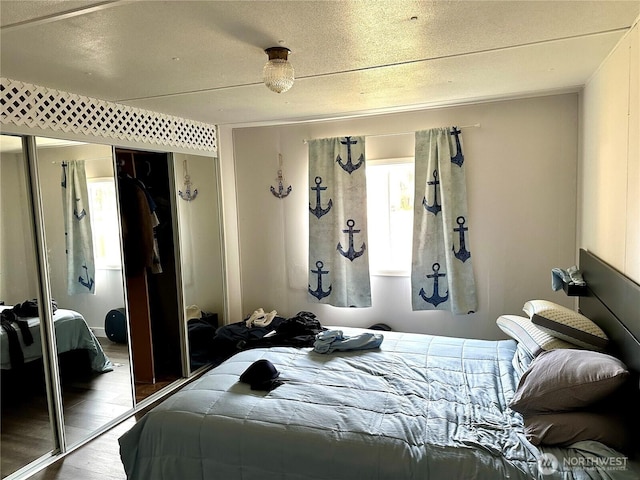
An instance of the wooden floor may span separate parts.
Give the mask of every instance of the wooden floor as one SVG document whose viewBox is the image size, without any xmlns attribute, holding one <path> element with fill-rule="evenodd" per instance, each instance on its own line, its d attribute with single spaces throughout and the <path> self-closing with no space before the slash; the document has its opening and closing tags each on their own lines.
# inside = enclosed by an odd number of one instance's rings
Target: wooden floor
<svg viewBox="0 0 640 480">
<path fill-rule="evenodd" d="M 118 438 L 127 431 L 145 414 L 147 410 L 127 420 L 85 445 L 67 455 L 31 477 L 34 480 L 126 480 L 124 469 L 120 459 Z"/>
<path fill-rule="evenodd" d="M 107 480 L 127 480 L 119 455 L 118 437 L 128 430 L 135 422 L 135 418 L 126 421 L 75 451 L 60 459 L 53 464 L 31 477 L 31 479 L 48 480 L 96 480 L 100 479 Z"/>
<path fill-rule="evenodd" d="M 64 419 L 67 445 L 77 444 L 98 428 L 133 408 L 130 368 L 127 346 L 113 343 L 105 339 L 100 338 L 104 351 L 114 365 L 114 371 L 103 374 L 88 372 L 64 372 L 61 365 Z M 51 451 L 53 447 L 46 397 L 42 384 L 31 391 L 17 392 L 19 398 L 3 401 L 2 412 L 0 460 L 0 476 L 5 477 L 24 465 Z M 126 479 L 120 459 L 117 439 L 134 424 L 144 411 L 120 424 L 91 442 L 74 451 L 31 478 L 38 479 Z M 178 379 L 164 378 L 152 385 L 135 385 L 136 403 Z M 41 373 L 41 369 L 30 373 L 36 375 Z M 69 363 L 74 364 L 75 359 L 71 358 Z"/>
</svg>

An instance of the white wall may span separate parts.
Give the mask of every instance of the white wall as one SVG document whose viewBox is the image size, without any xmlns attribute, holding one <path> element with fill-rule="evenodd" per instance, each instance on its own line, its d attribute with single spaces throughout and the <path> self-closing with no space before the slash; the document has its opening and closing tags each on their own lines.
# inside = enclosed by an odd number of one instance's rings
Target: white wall
<svg viewBox="0 0 640 480">
<path fill-rule="evenodd" d="M 28 207 L 28 188 L 26 176 L 26 166 L 22 155 L 13 153 L 3 153 L 0 163 L 0 216 L 0 301 L 4 301 L 6 305 L 13 305 L 36 297 L 38 293 L 37 269 L 33 236 L 31 214 Z"/>
<path fill-rule="evenodd" d="M 238 226 L 237 194 L 236 185 L 236 174 L 233 141 L 233 128 L 226 126 L 221 126 L 218 130 L 218 141 L 219 167 L 222 211 L 223 239 L 224 248 L 223 257 L 225 284 L 225 324 L 235 321 L 243 316 L 240 270 Z"/>
<path fill-rule="evenodd" d="M 501 314 L 519 314 L 525 301 L 535 298 L 547 298 L 572 307 L 573 301 L 561 292 L 551 291 L 550 271 L 553 266 L 568 267 L 575 262 L 576 230 L 576 192 L 578 125 L 578 98 L 576 94 L 561 95 L 341 120 L 233 130 L 233 152 L 237 191 L 238 229 L 243 316 L 258 308 L 275 309 L 285 317 L 302 310 L 314 311 L 323 324 L 365 326 L 384 321 L 397 330 L 482 338 L 503 338 L 494 321 Z M 402 277 L 373 277 L 373 307 L 366 309 L 342 309 L 310 302 L 307 287 L 308 184 L 306 139 L 348 135 L 370 136 L 452 125 L 472 125 L 480 122 L 481 128 L 466 128 L 463 132 L 468 185 L 471 246 L 479 298 L 479 312 L 465 316 L 454 316 L 446 312 L 411 312 L 409 296 L 409 279 Z M 367 159 L 413 156 L 413 135 L 367 137 Z M 279 201 L 268 189 L 275 183 L 279 152 L 283 155 L 285 180 L 294 187 L 289 197 Z"/>
<path fill-rule="evenodd" d="M 582 147 L 579 175 L 580 184 L 579 199 L 579 246 L 589 250 L 635 281 L 640 283 L 640 79 L 639 71 L 640 59 L 640 37 L 638 23 L 634 28 L 625 36 L 585 87 L 582 102 L 584 123 L 582 131 Z"/>
</svg>

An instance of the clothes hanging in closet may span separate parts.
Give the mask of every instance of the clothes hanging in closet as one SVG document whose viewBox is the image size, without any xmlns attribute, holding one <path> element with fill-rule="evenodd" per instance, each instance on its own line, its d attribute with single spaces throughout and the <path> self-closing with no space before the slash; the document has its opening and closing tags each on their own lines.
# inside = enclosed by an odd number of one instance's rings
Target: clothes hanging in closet
<svg viewBox="0 0 640 480">
<path fill-rule="evenodd" d="M 128 175 L 120 175 L 118 185 L 120 199 L 122 230 L 123 239 L 124 261 L 127 277 L 140 275 L 148 268 L 152 268 L 154 264 L 154 226 L 153 217 L 146 190 L 143 183 Z"/>
</svg>

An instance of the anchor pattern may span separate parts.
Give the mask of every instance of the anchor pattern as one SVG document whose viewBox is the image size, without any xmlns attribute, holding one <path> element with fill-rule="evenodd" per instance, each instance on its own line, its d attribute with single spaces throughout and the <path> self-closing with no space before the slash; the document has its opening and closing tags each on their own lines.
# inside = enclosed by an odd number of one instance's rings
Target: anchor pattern
<svg viewBox="0 0 640 480">
<path fill-rule="evenodd" d="M 422 297 L 424 301 L 429 303 L 436 307 L 440 304 L 445 302 L 449 299 L 449 295 L 448 288 L 444 296 L 441 296 L 439 292 L 439 279 L 447 275 L 443 273 L 438 273 L 440 269 L 440 264 L 436 262 L 432 265 L 432 269 L 433 273 L 429 275 L 426 275 L 426 278 L 433 278 L 433 291 L 431 296 L 427 297 L 423 287 L 419 292 L 420 297 Z"/>
<path fill-rule="evenodd" d="M 336 162 L 339 164 L 342 169 L 351 175 L 354 171 L 361 167 L 364 163 L 364 154 L 360 154 L 360 155 L 356 164 L 353 163 L 352 158 L 352 153 L 351 146 L 356 144 L 359 142 L 356 140 L 352 141 L 350 136 L 346 136 L 344 141 L 340 141 L 340 143 L 347 146 L 347 162 L 344 164 L 341 157 L 339 153 L 336 158 Z"/>
<path fill-rule="evenodd" d="M 438 179 L 438 170 L 434 170 L 432 175 L 434 179 L 433 181 L 428 181 L 427 184 L 428 186 L 433 187 L 433 204 L 429 205 L 425 197 L 423 197 L 422 203 L 425 209 L 430 212 L 437 216 L 441 209 L 441 205 L 438 200 L 438 196 L 439 188 L 440 183 Z"/>
<path fill-rule="evenodd" d="M 61 183 L 61 187 L 65 189 L 67 188 L 67 164 L 66 162 L 62 162 L 61 164 L 62 170 L 62 176 Z"/>
<path fill-rule="evenodd" d="M 309 293 L 319 300 L 330 295 L 332 290 L 332 285 L 329 285 L 328 290 L 323 290 L 323 285 L 322 276 L 329 274 L 329 270 L 323 270 L 324 264 L 322 261 L 316 261 L 316 270 L 311 269 L 312 273 L 317 275 L 317 285 L 315 290 L 311 290 L 311 285 L 308 286 Z"/>
<path fill-rule="evenodd" d="M 331 209 L 333 204 L 332 199 L 329 199 L 328 203 L 326 208 L 322 208 L 321 203 L 321 192 L 327 190 L 328 187 L 322 187 L 322 177 L 316 175 L 315 180 L 316 187 L 309 187 L 316 192 L 316 205 L 312 208 L 310 203 L 309 206 L 309 211 L 319 219 L 324 215 L 328 213 Z"/>
<path fill-rule="evenodd" d="M 458 128 L 454 126 L 449 134 L 455 137 L 456 149 L 457 152 L 455 156 L 451 157 L 451 162 L 462 168 L 464 161 L 464 157 L 459 136 L 461 132 Z"/>
<path fill-rule="evenodd" d="M 338 252 L 343 256 L 347 258 L 351 261 L 359 257 L 365 253 L 366 247 L 365 243 L 362 243 L 360 251 L 356 251 L 354 247 L 354 234 L 362 232 L 360 229 L 354 229 L 355 223 L 354 219 L 349 219 L 346 223 L 348 228 L 346 230 L 342 230 L 343 233 L 347 233 L 349 238 L 349 248 L 345 251 L 339 241 L 337 248 Z"/>
<path fill-rule="evenodd" d="M 466 249 L 465 238 L 465 232 L 468 231 L 468 227 L 465 227 L 466 220 L 464 216 L 457 216 L 456 223 L 460 226 L 457 228 L 453 228 L 454 232 L 459 232 L 459 249 L 456 253 L 455 245 L 452 247 L 455 257 L 462 261 L 463 263 L 471 257 L 471 253 Z"/>
<path fill-rule="evenodd" d="M 93 289 L 94 283 L 94 278 L 93 278 L 89 275 L 87 265 L 86 267 L 86 264 L 81 267 L 85 270 L 85 273 L 86 279 L 85 279 L 81 276 L 78 277 L 78 282 L 85 287 L 90 291 Z"/>
<path fill-rule="evenodd" d="M 76 219 L 81 220 L 86 216 L 86 210 L 83 208 L 79 213 L 77 208 L 78 207 L 75 207 L 73 212 Z M 76 198 L 75 200 L 76 204 L 77 205 L 81 200 L 80 198 Z"/>
</svg>

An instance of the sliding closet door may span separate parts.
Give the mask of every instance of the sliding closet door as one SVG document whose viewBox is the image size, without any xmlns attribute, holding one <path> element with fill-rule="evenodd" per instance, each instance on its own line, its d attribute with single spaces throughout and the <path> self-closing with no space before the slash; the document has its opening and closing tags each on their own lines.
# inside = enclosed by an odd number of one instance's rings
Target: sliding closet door
<svg viewBox="0 0 640 480">
<path fill-rule="evenodd" d="M 98 430 L 133 408 L 133 392 L 127 328 L 117 200 L 112 147 L 104 145 L 52 140 L 36 137 L 39 186 L 43 207 L 44 230 L 49 262 L 51 296 L 55 301 L 54 321 L 62 397 L 65 439 L 67 448 L 82 442 Z"/>
<path fill-rule="evenodd" d="M 176 190 L 175 195 L 178 214 L 179 234 L 185 327 L 187 331 L 189 354 L 189 366 L 191 372 L 203 366 L 216 361 L 218 357 L 212 343 L 212 339 L 217 327 L 224 324 L 224 286 L 222 244 L 222 221 L 220 211 L 220 185 L 217 167 L 217 158 L 174 153 L 174 164 Z"/>
<path fill-rule="evenodd" d="M 38 298 L 40 289 L 30 192 L 27 163 L 22 150 L 22 138 L 0 134 L 0 313 L 3 322 L 0 329 L 1 379 L 1 427 L 0 472 L 4 478 L 22 467 L 55 449 L 45 374 L 45 366 L 42 356 L 44 338 L 40 326 L 43 320 L 32 300 Z"/>
</svg>

